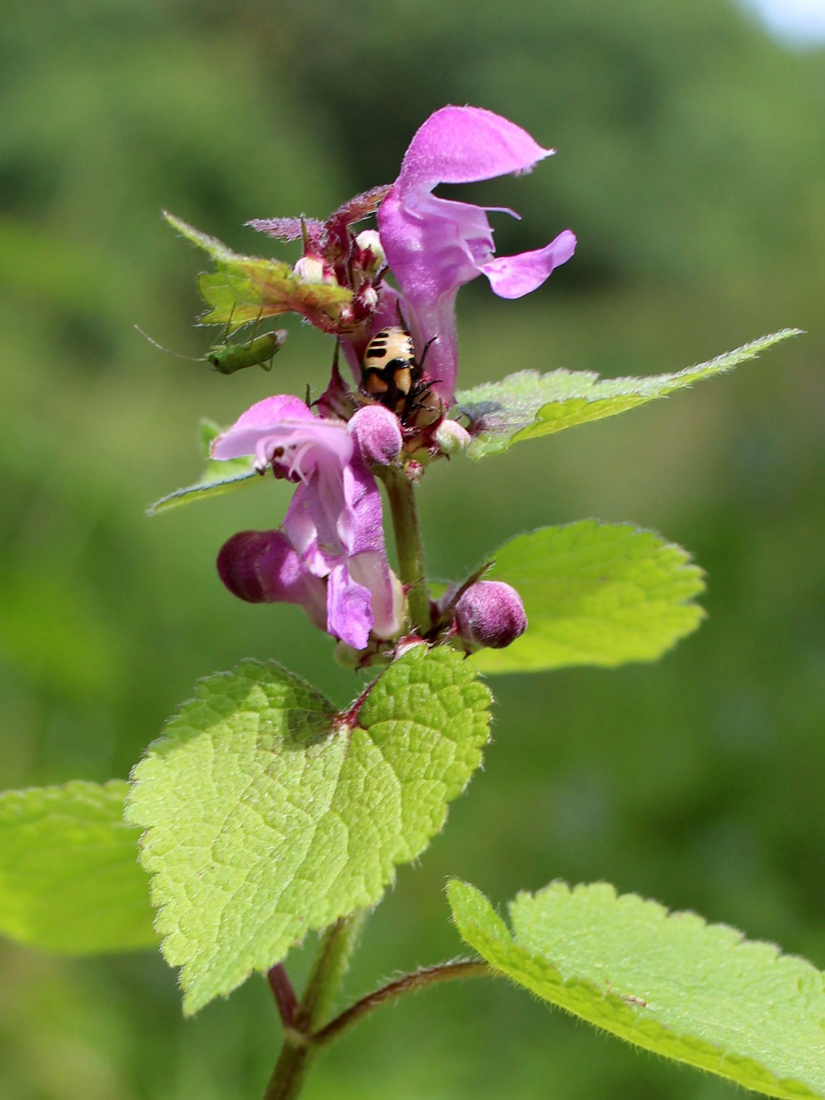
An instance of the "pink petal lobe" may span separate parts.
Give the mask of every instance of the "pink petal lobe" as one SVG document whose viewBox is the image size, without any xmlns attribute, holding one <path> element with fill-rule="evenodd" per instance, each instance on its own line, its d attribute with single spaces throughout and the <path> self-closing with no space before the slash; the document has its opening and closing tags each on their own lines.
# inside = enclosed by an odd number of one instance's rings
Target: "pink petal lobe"
<svg viewBox="0 0 825 1100">
<path fill-rule="evenodd" d="M 264 436 L 282 426 L 285 420 L 314 420 L 313 414 L 300 398 L 290 395 L 278 395 L 263 399 L 245 411 L 233 425 L 214 440 L 211 447 L 211 456 L 216 459 L 226 460 L 255 454 L 258 441 Z"/>
<path fill-rule="evenodd" d="M 510 173 L 527 171 L 538 161 L 552 154 L 554 150 L 544 149 L 522 128 L 492 112 L 481 108 L 448 106 L 437 111 L 426 120 L 415 134 L 403 160 L 398 183 L 403 191 L 412 188 L 430 190 L 439 183 L 462 183 L 479 181 Z"/>
<path fill-rule="evenodd" d="M 328 578 L 327 597 L 327 632 L 343 641 L 357 650 L 365 649 L 373 623 L 370 590 L 351 578 L 347 564 L 341 563 L 332 570 Z"/>
<path fill-rule="evenodd" d="M 538 288 L 549 276 L 554 269 L 568 260 L 575 252 L 576 238 L 571 231 L 565 230 L 545 248 L 515 255 L 495 258 L 479 265 L 481 271 L 487 276 L 494 292 L 500 297 L 507 299 L 519 298 Z"/>
</svg>

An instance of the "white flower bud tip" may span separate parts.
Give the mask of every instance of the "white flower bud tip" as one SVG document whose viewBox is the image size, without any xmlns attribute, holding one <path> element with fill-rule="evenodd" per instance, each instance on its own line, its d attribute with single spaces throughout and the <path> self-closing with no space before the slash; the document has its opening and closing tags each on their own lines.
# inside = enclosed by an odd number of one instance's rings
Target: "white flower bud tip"
<svg viewBox="0 0 825 1100">
<path fill-rule="evenodd" d="M 467 430 L 455 421 L 445 419 L 438 426 L 433 435 L 434 441 L 440 453 L 449 457 L 457 455 L 466 450 L 470 443 L 472 438 Z"/>
<path fill-rule="evenodd" d="M 322 258 L 312 255 L 304 255 L 294 264 L 294 272 L 298 279 L 307 284 L 333 284 L 337 282 L 334 273 Z"/>
<path fill-rule="evenodd" d="M 361 250 L 370 252 L 374 258 L 370 266 L 374 271 L 385 266 L 386 262 L 384 250 L 377 230 L 364 230 L 356 236 L 355 243 Z"/>
</svg>

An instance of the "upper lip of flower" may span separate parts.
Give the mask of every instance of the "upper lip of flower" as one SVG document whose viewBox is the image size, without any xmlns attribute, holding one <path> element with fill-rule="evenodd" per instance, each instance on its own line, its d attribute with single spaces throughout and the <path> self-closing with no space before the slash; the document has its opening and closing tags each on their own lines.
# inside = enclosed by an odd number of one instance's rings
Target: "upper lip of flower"
<svg viewBox="0 0 825 1100">
<path fill-rule="evenodd" d="M 435 336 L 427 368 L 436 391 L 447 406 L 453 403 L 457 369 L 457 354 L 454 307 L 457 288 L 483 273 L 499 297 L 519 297 L 540 286 L 557 265 L 571 258 L 577 239 L 566 229 L 545 248 L 508 257 L 494 257 L 492 229 L 486 215 L 489 208 L 443 199 L 431 193 L 439 183 L 469 183 L 528 170 L 555 150 L 541 148 L 526 131 L 492 112 L 480 108 L 447 106 L 432 114 L 415 134 L 405 154 L 399 175 L 377 212 L 379 229 L 388 264 L 402 292 L 416 344 L 419 349 Z"/>
</svg>

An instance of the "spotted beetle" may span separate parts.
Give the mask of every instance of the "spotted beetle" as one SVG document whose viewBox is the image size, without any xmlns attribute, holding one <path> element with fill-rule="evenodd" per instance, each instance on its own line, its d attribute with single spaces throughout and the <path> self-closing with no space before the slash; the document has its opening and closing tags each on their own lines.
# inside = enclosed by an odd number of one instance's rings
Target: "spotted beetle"
<svg viewBox="0 0 825 1100">
<path fill-rule="evenodd" d="M 426 344 L 420 361 L 416 361 L 414 343 L 411 335 L 405 327 L 393 326 L 379 330 L 372 338 L 365 351 L 361 368 L 361 390 L 363 394 L 388 408 L 406 422 L 413 410 L 427 406 L 432 383 L 422 381 L 424 360 L 432 339 Z"/>
</svg>

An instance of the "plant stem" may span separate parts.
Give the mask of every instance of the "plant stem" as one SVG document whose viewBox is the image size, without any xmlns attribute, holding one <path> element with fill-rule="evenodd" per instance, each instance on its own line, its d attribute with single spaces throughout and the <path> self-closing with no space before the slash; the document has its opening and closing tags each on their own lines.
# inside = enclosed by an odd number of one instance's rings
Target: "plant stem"
<svg viewBox="0 0 825 1100">
<path fill-rule="evenodd" d="M 364 911 L 359 911 L 338 921 L 327 930 L 322 939 L 303 996 L 292 1013 L 291 1026 L 285 1026 L 284 1040 L 280 1055 L 264 1095 L 264 1100 L 294 1100 L 300 1093 L 306 1073 L 316 1049 L 312 1043 L 311 1035 L 323 1025 L 331 1009 L 366 915 Z M 280 995 L 283 989 L 275 978 L 280 990 L 275 995 L 282 1013 Z"/>
<path fill-rule="evenodd" d="M 298 1004 L 294 989 L 283 964 L 279 963 L 268 971 L 267 979 L 277 1005 L 282 1024 L 285 1030 L 292 1028 Z"/>
<path fill-rule="evenodd" d="M 307 1070 L 318 1048 L 331 1040 L 377 1006 L 405 992 L 436 982 L 486 972 L 486 963 L 457 963 L 429 968 L 406 976 L 372 993 L 326 1024 L 365 915 L 361 912 L 339 920 L 324 935 L 302 998 L 298 1004 L 286 973 L 280 964 L 270 970 L 268 978 L 284 1027 L 284 1043 L 263 1100 L 294 1100 L 300 1093 Z M 386 469 L 383 474 L 389 500 L 396 544 L 400 579 L 406 591 L 412 628 L 422 634 L 430 632 L 432 623 L 424 560 L 424 552 L 412 482 L 401 470 Z"/>
<path fill-rule="evenodd" d="M 490 970 L 486 962 L 476 961 L 458 961 L 427 967 L 406 975 L 368 994 L 313 1034 L 311 1041 L 315 1045 L 321 1046 L 330 1042 L 377 1007 L 406 993 L 440 982 L 489 975 Z"/>
<path fill-rule="evenodd" d="M 419 524 L 413 484 L 403 471 L 387 468 L 382 473 L 389 500 L 397 552 L 400 579 L 407 592 L 408 604 L 412 626 L 422 634 L 426 634 L 432 626 L 432 622 L 426 578 L 424 551 Z"/>
</svg>

